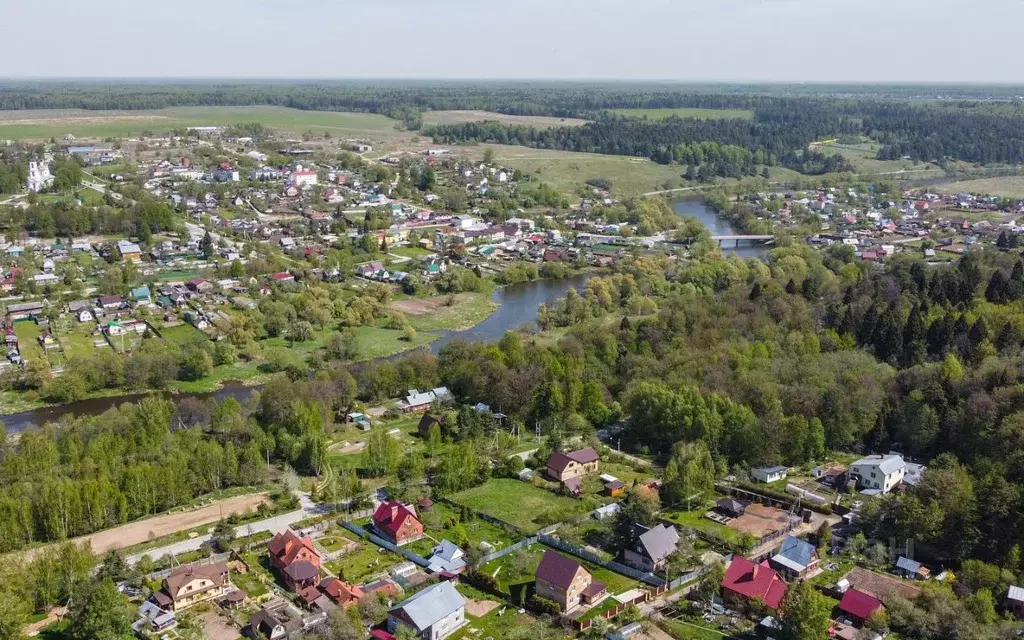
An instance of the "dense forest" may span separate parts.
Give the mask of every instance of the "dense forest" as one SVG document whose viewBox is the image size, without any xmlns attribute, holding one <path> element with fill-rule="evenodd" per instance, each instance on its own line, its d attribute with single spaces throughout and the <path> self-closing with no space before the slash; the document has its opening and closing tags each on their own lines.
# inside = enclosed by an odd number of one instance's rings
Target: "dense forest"
<svg viewBox="0 0 1024 640">
<path fill-rule="evenodd" d="M 850 169 L 841 158 L 827 159 L 805 151 L 809 141 L 846 135 L 867 135 L 883 144 L 879 159 L 909 157 L 925 161 L 960 160 L 977 163 L 1024 163 L 1024 115 L 1010 88 L 948 88 L 929 95 L 947 99 L 909 102 L 930 94 L 926 87 L 769 87 L 539 83 L 500 84 L 334 83 L 267 83 L 257 84 L 233 83 L 179 84 L 74 84 L 57 86 L 45 83 L 10 84 L 0 87 L 0 109 L 154 109 L 178 106 L 274 105 L 307 110 L 337 110 L 379 113 L 398 119 L 409 129 L 421 129 L 423 111 L 460 109 L 487 110 L 507 114 L 586 118 L 594 122 L 583 127 L 536 130 L 528 127 L 480 123 L 430 127 L 425 132 L 444 142 L 491 141 L 547 148 L 649 157 L 657 162 L 681 162 L 679 146 L 697 142 L 737 146 L 762 156 L 762 163 L 719 163 L 711 175 L 735 176 L 749 174 L 749 164 L 780 165 L 813 175 Z M 613 116 L 609 109 L 683 108 L 752 110 L 754 121 L 719 119 L 673 118 L 661 121 Z"/>
</svg>

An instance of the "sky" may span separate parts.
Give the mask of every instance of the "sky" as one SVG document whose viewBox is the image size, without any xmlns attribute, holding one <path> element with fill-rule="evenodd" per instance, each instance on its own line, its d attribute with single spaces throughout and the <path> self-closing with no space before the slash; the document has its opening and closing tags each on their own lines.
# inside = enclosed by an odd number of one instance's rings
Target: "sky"
<svg viewBox="0 0 1024 640">
<path fill-rule="evenodd" d="M 195 78 L 608 79 L 706 81 L 1024 83 L 1019 31 L 1024 19 L 1022 0 L 489 0 L 45 0 L 0 0 L 0 78 L 143 77 Z"/>
</svg>

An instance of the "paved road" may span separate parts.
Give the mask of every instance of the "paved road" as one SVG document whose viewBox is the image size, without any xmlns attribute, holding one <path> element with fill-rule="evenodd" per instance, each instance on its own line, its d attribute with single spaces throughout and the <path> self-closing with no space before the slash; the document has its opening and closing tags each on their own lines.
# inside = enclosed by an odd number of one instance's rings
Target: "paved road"
<svg viewBox="0 0 1024 640">
<path fill-rule="evenodd" d="M 275 534 L 285 530 L 289 525 L 314 516 L 321 515 L 327 511 L 327 507 L 313 502 L 308 493 L 298 493 L 300 509 L 263 520 L 239 526 L 235 530 L 236 537 L 241 537 L 264 531 L 269 531 Z M 204 535 L 125 557 L 129 564 L 136 564 L 143 555 L 148 555 L 151 559 L 156 559 L 168 554 L 177 555 L 199 550 L 213 538 L 210 534 Z"/>
</svg>

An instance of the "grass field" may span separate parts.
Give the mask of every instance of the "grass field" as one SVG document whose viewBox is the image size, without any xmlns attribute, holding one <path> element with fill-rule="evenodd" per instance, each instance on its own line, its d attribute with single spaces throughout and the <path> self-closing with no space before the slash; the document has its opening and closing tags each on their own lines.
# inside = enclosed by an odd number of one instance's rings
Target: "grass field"
<svg viewBox="0 0 1024 640">
<path fill-rule="evenodd" d="M 336 560 L 329 562 L 326 566 L 344 580 L 350 582 L 361 583 L 371 576 L 376 576 L 386 573 L 387 569 L 406 561 L 403 557 L 389 552 L 363 539 L 358 550 L 341 556 Z"/>
<path fill-rule="evenodd" d="M 679 525 L 703 532 L 733 544 L 741 544 L 744 540 L 744 533 L 703 517 L 708 508 L 690 511 L 667 511 L 662 514 L 667 520 Z"/>
<path fill-rule="evenodd" d="M 456 295 L 455 304 L 450 306 L 444 305 L 449 296 L 439 296 L 435 298 L 398 300 L 393 302 L 391 306 L 406 314 L 413 328 L 419 331 L 462 330 L 469 329 L 483 321 L 500 306 L 491 301 L 491 293 L 464 293 Z"/>
<path fill-rule="evenodd" d="M 465 153 L 477 159 L 481 158 L 486 148 L 494 149 L 496 162 L 531 174 L 539 181 L 549 183 L 563 191 L 575 191 L 591 178 L 606 178 L 613 182 L 613 191 L 624 196 L 633 196 L 662 189 L 668 184 L 669 189 L 688 185 L 681 176 L 686 167 L 659 165 L 647 159 L 622 156 L 606 155 L 489 144 L 457 149 L 459 153 Z"/>
<path fill-rule="evenodd" d="M 863 142 L 858 144 L 847 144 L 833 143 L 812 145 L 815 149 L 826 155 L 841 154 L 854 165 L 859 174 L 869 176 L 873 175 L 895 179 L 924 179 L 945 176 L 944 171 L 936 165 L 908 160 L 878 160 L 876 156 L 882 145 L 874 142 Z"/>
<path fill-rule="evenodd" d="M 644 117 L 655 120 L 664 119 L 674 116 L 682 118 L 715 119 L 743 119 L 752 120 L 755 112 L 749 110 L 735 109 L 676 108 L 653 108 L 651 109 L 615 109 L 611 110 L 614 114 L 630 117 L 642 118 Z"/>
<path fill-rule="evenodd" d="M 581 502 L 534 486 L 520 481 L 506 478 L 494 478 L 483 485 L 452 495 L 451 500 L 519 527 L 528 532 L 534 532 L 543 527 L 544 517 L 552 521 L 562 521 L 569 522 L 578 520 L 584 516 L 584 508 Z"/>
<path fill-rule="evenodd" d="M 505 124 L 529 126 L 541 129 L 562 126 L 580 126 L 588 122 L 583 119 L 534 116 L 509 115 L 487 111 L 453 110 L 451 111 L 432 111 L 424 114 L 424 125 L 441 125 L 474 122 L 495 121 Z"/>
<path fill-rule="evenodd" d="M 295 133 L 311 130 L 318 134 L 328 131 L 335 135 L 357 135 L 388 134 L 394 131 L 396 122 L 384 116 L 373 114 L 339 112 L 305 111 L 281 107 L 261 106 L 233 107 L 177 107 L 165 109 L 137 111 L 33 110 L 0 112 L 0 138 L 13 139 L 45 139 L 70 133 L 82 137 L 110 137 L 137 135 L 144 131 L 159 133 L 186 126 L 225 126 L 243 122 L 258 122 L 275 129 Z"/>
<path fill-rule="evenodd" d="M 959 181 L 933 187 L 936 191 L 944 193 L 968 193 L 986 195 L 993 195 L 1008 198 L 1024 198 L 1024 176 L 1007 176 L 1003 177 L 985 178 Z"/>
</svg>

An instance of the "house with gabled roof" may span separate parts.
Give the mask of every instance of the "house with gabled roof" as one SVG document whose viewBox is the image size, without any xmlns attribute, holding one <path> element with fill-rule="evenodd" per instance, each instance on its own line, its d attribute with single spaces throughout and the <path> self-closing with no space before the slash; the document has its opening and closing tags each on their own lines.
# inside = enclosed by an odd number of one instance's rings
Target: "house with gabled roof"
<svg viewBox="0 0 1024 640">
<path fill-rule="evenodd" d="M 421 539 L 423 535 L 423 526 L 413 508 L 396 501 L 391 500 L 380 503 L 373 515 L 374 528 L 384 536 L 399 546 Z"/>
<path fill-rule="evenodd" d="M 441 543 L 434 547 L 432 556 L 429 559 L 429 564 L 428 569 L 434 573 L 439 573 L 456 574 L 460 573 L 466 568 L 467 564 L 465 558 L 466 554 L 459 546 L 444 538 Z"/>
<path fill-rule="evenodd" d="M 839 609 L 850 617 L 856 624 L 862 624 L 868 620 L 876 611 L 883 608 L 883 604 L 879 599 L 872 595 L 854 588 L 850 588 L 844 593 L 839 605 Z"/>
<path fill-rule="evenodd" d="M 339 606 L 345 609 L 357 604 L 364 597 L 365 593 L 359 585 L 350 584 L 332 576 L 323 580 L 320 585 L 320 590 L 332 601 Z"/>
<path fill-rule="evenodd" d="M 794 536 L 787 536 L 784 540 L 778 553 L 770 559 L 770 564 L 789 578 L 804 578 L 818 569 L 819 559 L 816 548 L 811 544 Z"/>
<path fill-rule="evenodd" d="M 442 640 L 463 627 L 467 622 L 465 614 L 466 601 L 450 581 L 442 581 L 413 595 L 390 610 L 387 623 L 388 632 L 397 634 L 400 626 L 412 630 L 415 635 L 426 640 Z"/>
<path fill-rule="evenodd" d="M 321 557 L 310 538 L 297 536 L 290 528 L 276 534 L 268 545 L 269 557 L 272 565 L 279 573 L 286 586 L 296 593 L 313 595 L 310 589 L 314 591 L 320 581 Z"/>
<path fill-rule="evenodd" d="M 153 594 L 153 600 L 157 606 L 167 611 L 177 612 L 199 603 L 218 598 L 231 589 L 228 566 L 224 562 L 204 565 L 194 564 L 177 567 L 162 581 L 161 590 Z"/>
<path fill-rule="evenodd" d="M 598 471 L 598 453 L 591 447 L 565 453 L 559 452 L 553 452 L 546 463 L 547 474 L 550 478 L 563 483 L 567 480 L 580 477 Z"/>
<path fill-rule="evenodd" d="M 858 489 L 872 493 L 887 493 L 900 484 L 904 477 L 906 470 L 906 465 L 902 457 L 897 454 L 887 454 L 885 455 L 869 455 L 851 464 L 849 471 L 850 477 L 856 480 Z"/>
<path fill-rule="evenodd" d="M 723 591 L 723 598 L 727 600 L 740 601 L 758 600 L 771 609 L 778 609 L 787 591 L 787 586 L 777 572 L 770 567 L 768 562 L 755 563 L 744 557 L 735 555 L 727 569 L 721 584 Z"/>
<path fill-rule="evenodd" d="M 556 602 L 564 612 L 573 611 L 582 604 L 592 604 L 604 598 L 607 594 L 606 585 L 592 579 L 591 573 L 578 562 L 553 551 L 545 551 L 535 575 L 535 587 L 536 595 Z"/>
<path fill-rule="evenodd" d="M 625 564 L 646 572 L 653 572 L 663 568 L 671 555 L 676 552 L 679 539 L 679 535 L 675 527 L 659 524 L 653 528 L 639 527 L 640 532 L 633 544 L 622 551 Z"/>
</svg>

